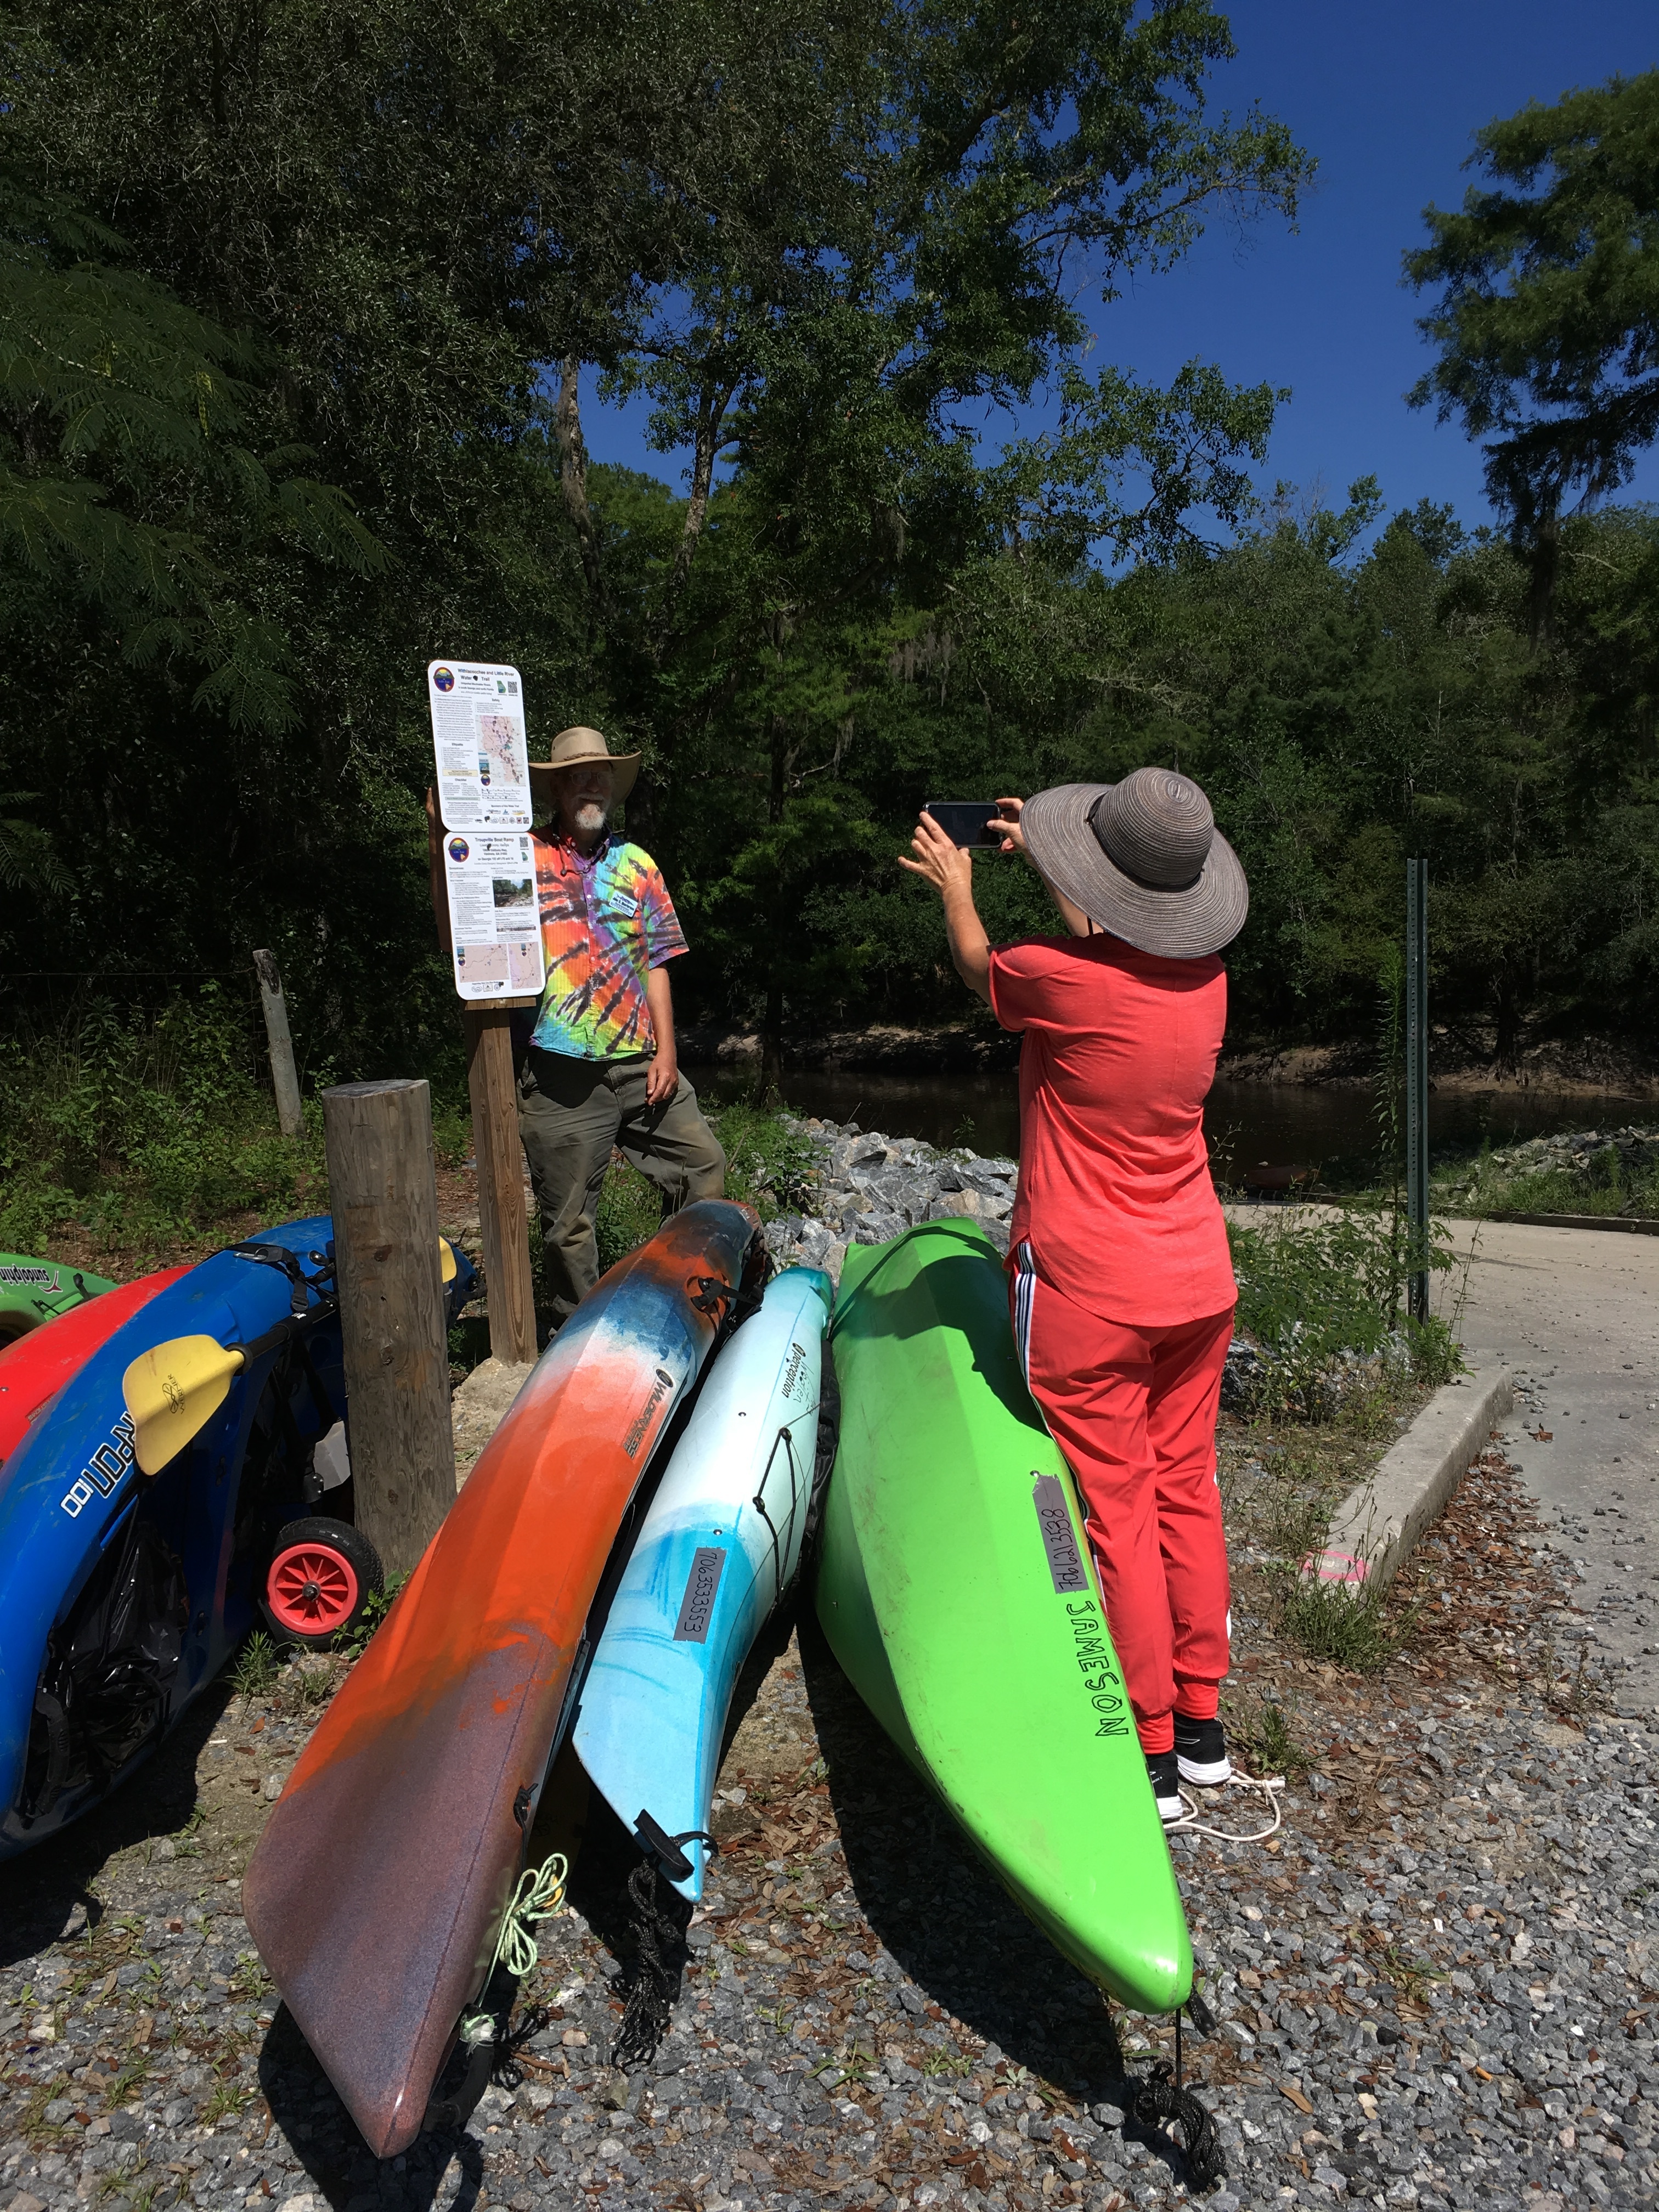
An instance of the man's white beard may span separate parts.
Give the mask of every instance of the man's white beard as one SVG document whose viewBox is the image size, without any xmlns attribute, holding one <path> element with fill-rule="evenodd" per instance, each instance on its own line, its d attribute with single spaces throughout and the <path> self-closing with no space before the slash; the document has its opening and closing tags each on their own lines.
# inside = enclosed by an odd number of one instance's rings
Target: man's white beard
<svg viewBox="0 0 1659 2212">
<path fill-rule="evenodd" d="M 579 802 L 574 809 L 573 818 L 574 827 L 582 834 L 592 834 L 602 830 L 607 826 L 610 809 L 606 805 L 593 799 L 586 799 Z"/>
</svg>

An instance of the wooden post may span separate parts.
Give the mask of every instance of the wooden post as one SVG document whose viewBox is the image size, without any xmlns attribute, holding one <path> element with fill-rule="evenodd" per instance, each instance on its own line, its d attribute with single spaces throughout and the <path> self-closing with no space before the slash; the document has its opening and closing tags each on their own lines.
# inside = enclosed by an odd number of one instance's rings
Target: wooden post
<svg viewBox="0 0 1659 2212">
<path fill-rule="evenodd" d="M 536 1327 L 508 1006 L 487 1003 L 466 1005 L 465 1012 L 480 1224 L 491 1354 L 502 1361 L 522 1364 L 537 1359 Z"/>
<path fill-rule="evenodd" d="M 412 1571 L 454 1499 L 456 1486 L 428 1084 L 422 1080 L 393 1079 L 335 1086 L 322 1094 L 343 1328 L 349 1438 L 357 1521 L 390 1573 Z"/>
<path fill-rule="evenodd" d="M 260 988 L 280 1128 L 285 1136 L 296 1136 L 303 1127 L 299 1086 L 282 981 L 275 957 L 269 950 L 256 950 L 252 956 Z"/>
<path fill-rule="evenodd" d="M 486 1304 L 492 1357 L 513 1364 L 533 1363 L 538 1356 L 534 1306 L 509 1018 L 512 1009 L 535 1005 L 533 999 L 514 999 L 504 1001 L 463 1004 Z M 447 959 L 453 957 L 441 852 L 441 831 L 435 789 L 427 793 L 430 896 L 440 942 Z"/>
</svg>

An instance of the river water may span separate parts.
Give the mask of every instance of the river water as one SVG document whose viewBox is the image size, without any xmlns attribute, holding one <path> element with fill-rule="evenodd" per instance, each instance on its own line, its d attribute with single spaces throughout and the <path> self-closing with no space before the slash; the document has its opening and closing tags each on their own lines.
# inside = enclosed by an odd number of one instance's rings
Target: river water
<svg viewBox="0 0 1659 2212">
<path fill-rule="evenodd" d="M 1314 1167 L 1328 1187 L 1351 1187 L 1376 1179 L 1377 1138 L 1372 1094 L 1365 1088 L 1219 1081 L 1213 1085 L 1206 1110 L 1206 1132 L 1217 1170 L 1232 1182 L 1256 1165 Z M 937 1146 L 965 1145 L 981 1153 L 1018 1155 L 1018 1141 L 1017 1075 L 1012 1072 L 991 1075 L 902 1075 L 793 1070 L 784 1077 L 785 1103 L 798 1112 L 923 1139 Z M 1657 1119 L 1653 1102 L 1583 1093 L 1431 1091 L 1430 1102 L 1430 1152 L 1435 1159 L 1473 1153 L 1486 1140 L 1494 1147 L 1528 1136 L 1571 1130 L 1607 1129 Z M 726 1070 L 687 1067 L 700 1092 L 717 1098 L 735 1095 L 753 1083 Z"/>
</svg>

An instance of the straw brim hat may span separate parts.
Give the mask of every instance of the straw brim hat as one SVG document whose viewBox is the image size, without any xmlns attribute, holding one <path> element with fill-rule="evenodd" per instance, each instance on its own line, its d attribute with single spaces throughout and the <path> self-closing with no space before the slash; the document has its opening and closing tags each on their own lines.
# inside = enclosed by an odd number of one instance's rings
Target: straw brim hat
<svg viewBox="0 0 1659 2212">
<path fill-rule="evenodd" d="M 611 754 L 601 732 L 584 726 L 575 726 L 559 733 L 554 740 L 549 761 L 529 763 L 532 796 L 538 804 L 550 810 L 555 806 L 556 775 L 565 769 L 601 761 L 613 769 L 613 800 L 619 801 L 625 798 L 635 781 L 641 757 L 639 752 Z"/>
<path fill-rule="evenodd" d="M 1043 877 L 1103 929 L 1146 952 L 1172 958 L 1194 958 L 1217 952 L 1239 933 L 1249 914 L 1249 885 L 1237 854 L 1214 826 L 1208 804 L 1196 786 L 1174 772 L 1142 769 L 1117 785 L 1074 784 L 1039 792 L 1026 801 L 1021 817 L 1027 854 Z"/>
</svg>

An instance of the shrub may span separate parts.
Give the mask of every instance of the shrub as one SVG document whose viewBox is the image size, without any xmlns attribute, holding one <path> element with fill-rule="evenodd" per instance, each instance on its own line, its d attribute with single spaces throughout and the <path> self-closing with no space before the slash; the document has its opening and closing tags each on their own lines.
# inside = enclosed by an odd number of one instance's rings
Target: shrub
<svg viewBox="0 0 1659 2212">
<path fill-rule="evenodd" d="M 1403 1318 L 1409 1255 L 1404 1225 L 1390 1212 L 1352 1209 L 1286 1213 L 1261 1228 L 1229 1224 L 1238 1297 L 1237 1326 L 1259 1349 L 1261 1358 L 1248 1386 L 1257 1411 L 1328 1419 L 1349 1399 L 1395 1389 L 1406 1382 L 1437 1385 L 1461 1370 L 1462 1362 L 1452 1328 L 1440 1316 L 1414 1325 Z M 1431 1229 L 1428 1263 L 1431 1273 L 1446 1274 L 1454 1262 L 1443 1231 Z"/>
<path fill-rule="evenodd" d="M 256 1208 L 273 1218 L 326 1204 L 319 1107 L 309 1105 L 302 1133 L 290 1139 L 279 1133 L 270 1097 L 258 1081 L 241 1013 L 210 982 L 194 1001 L 173 1000 L 157 1014 L 136 1013 L 102 999 L 88 1000 L 55 1028 L 9 1036 L 0 1042 L 0 1243 L 35 1250 L 61 1225 L 81 1221 L 101 1243 L 153 1246 L 203 1234 L 229 1214 Z"/>
<path fill-rule="evenodd" d="M 752 1206 L 764 1221 L 806 1202 L 817 1157 L 809 1141 L 793 1132 L 781 1115 L 745 1099 L 714 1107 L 705 1103 L 708 1118 L 727 1155 L 726 1196 Z M 660 1194 L 648 1178 L 630 1165 L 613 1164 L 605 1178 L 594 1224 L 601 1273 L 649 1238 L 662 1224 Z M 532 1236 L 539 1289 L 540 1237 Z"/>
<path fill-rule="evenodd" d="M 647 1176 L 629 1165 L 613 1165 L 606 1175 L 594 1223 L 601 1273 L 654 1235 L 662 1220 L 662 1195 Z"/>
<path fill-rule="evenodd" d="M 786 1211 L 803 1211 L 811 1197 L 818 1165 L 818 1155 L 811 1140 L 791 1127 L 784 1116 L 750 1098 L 739 1097 L 708 1109 L 708 1119 L 727 1154 L 726 1195 L 753 1206 L 765 1220 Z"/>
</svg>

